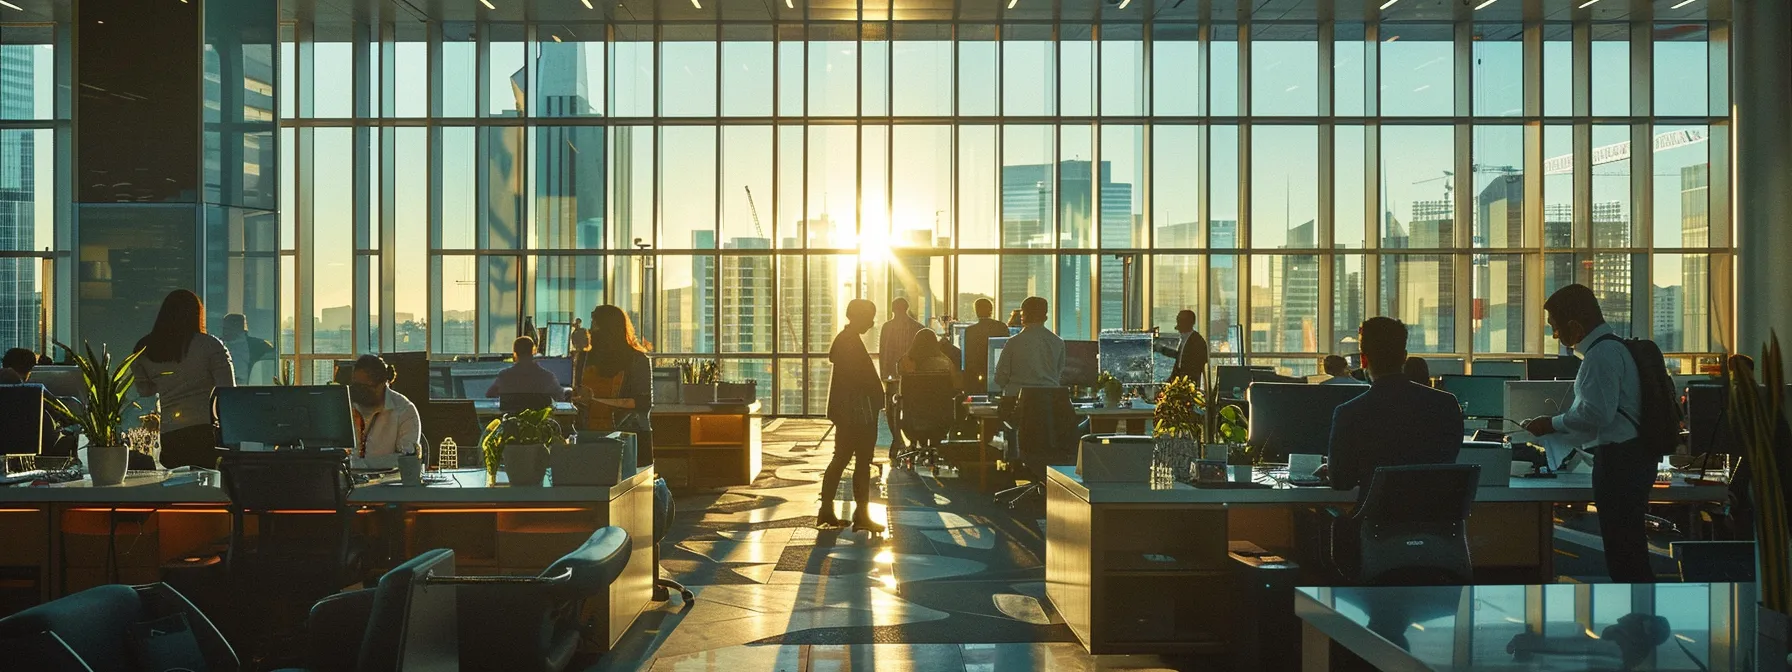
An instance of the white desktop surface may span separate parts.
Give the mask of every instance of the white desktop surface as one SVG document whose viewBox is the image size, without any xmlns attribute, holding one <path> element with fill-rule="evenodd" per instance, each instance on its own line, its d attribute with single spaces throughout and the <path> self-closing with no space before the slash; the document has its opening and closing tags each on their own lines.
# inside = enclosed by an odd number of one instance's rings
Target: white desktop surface
<svg viewBox="0 0 1792 672">
<path fill-rule="evenodd" d="M 1166 486 L 1155 486 L 1146 482 L 1085 484 L 1072 466 L 1053 466 L 1048 469 L 1048 479 L 1063 486 L 1078 497 L 1092 504 L 1158 504 L 1267 505 L 1300 503 L 1315 504 L 1354 503 L 1357 499 L 1356 490 L 1336 490 L 1329 487 L 1296 487 L 1279 484 L 1271 488 L 1199 488 L 1178 482 Z M 1476 502 L 1592 502 L 1591 474 L 1587 473 L 1571 473 L 1552 478 L 1510 478 L 1509 487 L 1482 487 L 1477 490 Z M 1696 486 L 1676 483 L 1657 487 L 1650 494 L 1650 501 L 1725 501 L 1728 494 L 1727 487 L 1711 485 Z"/>
<path fill-rule="evenodd" d="M 356 485 L 349 498 L 351 504 L 408 503 L 582 503 L 610 501 L 655 478 L 655 470 L 650 466 L 612 486 L 509 487 L 501 469 L 496 487 L 486 487 L 484 469 L 461 469 L 447 472 L 453 482 L 417 487 L 386 484 L 397 482 L 396 474 L 386 480 Z M 164 485 L 170 474 L 144 471 L 131 473 L 120 486 L 95 487 L 87 480 L 37 487 L 22 486 L 0 487 L 0 503 L 97 503 L 140 504 L 161 503 L 224 504 L 229 500 L 218 485 L 201 485 L 188 481 L 175 485 Z"/>
</svg>

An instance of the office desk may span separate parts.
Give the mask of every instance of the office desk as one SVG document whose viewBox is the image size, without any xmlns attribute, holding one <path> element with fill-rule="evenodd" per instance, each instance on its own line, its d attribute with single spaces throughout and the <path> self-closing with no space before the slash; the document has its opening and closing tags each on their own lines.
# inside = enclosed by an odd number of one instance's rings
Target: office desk
<svg viewBox="0 0 1792 672">
<path fill-rule="evenodd" d="M 757 401 L 750 403 L 680 404 L 655 405 L 652 411 L 652 444 L 655 464 L 671 485 L 710 488 L 752 484 L 763 468 L 762 424 L 761 405 Z"/>
<path fill-rule="evenodd" d="M 609 524 L 624 528 L 635 542 L 623 575 L 611 586 L 605 629 L 613 646 L 651 599 L 653 574 L 653 468 L 649 467 L 613 486 L 509 487 L 501 475 L 497 487 L 486 487 L 484 470 L 449 471 L 453 484 L 413 487 L 379 484 L 359 485 L 350 494 L 350 503 L 362 506 L 359 527 L 392 556 L 374 561 L 386 568 L 427 549 L 446 547 L 455 550 L 457 569 L 462 574 L 535 574 L 582 543 L 595 530 Z M 223 489 L 153 472 L 131 474 L 120 487 L 92 487 L 85 481 L 47 487 L 0 487 L 0 537 L 10 541 L 0 547 L 0 571 L 23 588 L 0 588 L 0 615 L 104 583 L 148 583 L 161 580 L 164 567 L 218 553 L 231 530 Z"/>
<path fill-rule="evenodd" d="M 1162 488 L 1143 483 L 1083 483 L 1071 467 L 1050 467 L 1047 472 L 1047 594 L 1090 653 L 1219 653 L 1228 650 L 1226 629 L 1236 595 L 1234 563 L 1228 555 L 1229 541 L 1249 541 L 1278 553 L 1296 548 L 1295 510 L 1313 506 L 1354 504 L 1356 493 L 1325 488 L 1203 489 L 1177 483 Z M 1555 479 L 1512 479 L 1510 488 L 1480 488 L 1468 528 L 1477 582 L 1540 583 L 1554 580 L 1553 504 L 1592 501 L 1590 476 L 1572 473 Z M 1725 501 L 1725 487 L 1675 485 L 1655 489 L 1653 501 Z M 1168 621 L 1158 631 L 1138 626 L 1141 613 Z M 1176 609 L 1187 604 L 1201 605 L 1197 611 Z"/>
<path fill-rule="evenodd" d="M 1076 415 L 1090 419 L 1091 433 L 1106 434 L 1116 433 L 1148 434 L 1155 409 L 1155 405 L 1135 399 L 1131 407 L 1119 408 L 1109 408 L 1097 406 L 1075 406 Z M 982 403 L 968 404 L 968 414 L 980 420 L 983 437 L 985 444 L 999 429 L 998 407 L 994 404 Z"/>
<path fill-rule="evenodd" d="M 1570 584 L 1518 586 L 1299 588 L 1294 591 L 1294 612 L 1301 621 L 1301 668 L 1315 672 L 1329 670 L 1332 641 L 1381 670 L 1410 671 L 1623 669 L 1620 647 L 1599 636 L 1622 616 L 1632 613 L 1663 617 L 1672 633 L 1662 645 L 1635 652 L 1645 659 L 1634 669 L 1727 671 L 1753 669 L 1744 665 L 1753 644 L 1754 584 Z M 1546 643 L 1554 653 L 1536 653 L 1537 647 Z"/>
</svg>

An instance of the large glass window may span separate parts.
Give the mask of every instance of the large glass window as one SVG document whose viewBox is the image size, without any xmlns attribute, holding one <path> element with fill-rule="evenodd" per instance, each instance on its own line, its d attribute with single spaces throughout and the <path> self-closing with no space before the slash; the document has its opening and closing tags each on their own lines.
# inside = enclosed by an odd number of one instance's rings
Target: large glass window
<svg viewBox="0 0 1792 672">
<path fill-rule="evenodd" d="M 1171 327 L 1179 310 L 1193 310 L 1218 362 L 1264 363 L 1286 372 L 1314 371 L 1322 354 L 1354 351 L 1358 324 L 1380 313 L 1408 322 L 1413 351 L 1444 357 L 1553 353 L 1535 298 L 1574 281 L 1592 286 L 1613 322 L 1689 356 L 1723 350 L 1732 334 L 1734 249 L 1710 186 L 1734 183 L 1709 138 L 1724 137 L 1726 105 L 1713 103 L 1717 25 L 1677 19 L 1641 33 L 1631 24 L 1516 6 L 1464 24 L 1399 3 L 1376 24 L 1257 8 L 1199 13 L 1104 6 L 1099 13 L 975 10 L 977 24 L 942 15 L 862 21 L 811 8 L 808 21 L 753 19 L 723 10 L 719 21 L 592 24 L 444 21 L 439 30 L 290 23 L 280 55 L 279 265 L 282 356 L 298 358 L 304 377 L 329 372 L 327 360 L 387 346 L 446 355 L 501 353 L 526 317 L 554 335 L 600 302 L 624 306 L 661 360 L 720 359 L 724 378 L 755 381 L 775 413 L 819 414 L 825 407 L 828 350 L 849 299 L 907 297 L 918 317 L 970 318 L 977 298 L 995 300 L 1000 320 L 1030 295 L 1053 301 L 1054 327 L 1071 339 L 1113 328 Z M 0 234 L 0 337 L 39 343 L 54 327 L 52 288 L 77 276 L 59 265 L 67 231 L 57 204 L 54 30 L 9 26 L 0 41 L 0 197 Z M 1653 72 L 1649 100 L 1632 100 L 1631 72 Z M 347 75 L 373 73 L 366 102 Z M 1526 50 L 1525 25 L 1540 31 L 1540 49 Z"/>
</svg>

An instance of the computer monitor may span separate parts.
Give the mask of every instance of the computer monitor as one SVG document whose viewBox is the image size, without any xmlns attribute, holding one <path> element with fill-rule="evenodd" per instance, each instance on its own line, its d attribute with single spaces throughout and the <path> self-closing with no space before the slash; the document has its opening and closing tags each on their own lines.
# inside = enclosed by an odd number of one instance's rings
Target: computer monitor
<svg viewBox="0 0 1792 672">
<path fill-rule="evenodd" d="M 85 403 L 89 398 L 84 375 L 79 367 L 70 365 L 40 365 L 33 368 L 28 381 L 43 385 L 52 396 L 75 398 Z"/>
<path fill-rule="evenodd" d="M 1253 381 L 1253 370 L 1260 371 L 1268 371 L 1270 367 L 1254 366 L 1224 365 L 1217 367 L 1215 376 L 1217 395 L 1224 398 L 1243 399 L 1246 390 Z"/>
<path fill-rule="evenodd" d="M 1686 388 L 1687 413 L 1685 418 L 1689 452 L 1696 455 L 1717 454 L 1741 456 L 1742 448 L 1737 440 L 1728 415 L 1729 388 L 1721 379 L 1714 379 L 1709 383 L 1692 384 Z"/>
<path fill-rule="evenodd" d="M 1456 396 L 1459 404 L 1466 404 L 1466 412 L 1469 417 L 1480 418 L 1505 418 L 1505 391 L 1506 383 L 1518 379 L 1514 377 L 1487 375 L 1467 375 L 1445 374 L 1439 378 L 1439 388 Z"/>
<path fill-rule="evenodd" d="M 962 371 L 966 362 L 962 361 L 963 351 L 966 346 L 966 334 L 971 323 L 961 322 L 954 322 L 950 324 L 949 331 L 950 342 L 958 347 L 961 355 L 961 359 L 957 364 Z"/>
<path fill-rule="evenodd" d="M 41 450 L 45 416 L 43 402 L 45 387 L 33 384 L 0 385 L 0 418 L 5 418 L 4 428 L 0 430 L 0 454 L 37 454 Z"/>
<path fill-rule="evenodd" d="M 1010 326 L 1009 331 L 1010 337 L 1017 335 L 1022 331 L 1023 327 L 1015 326 Z"/>
<path fill-rule="evenodd" d="M 1522 379 L 1525 374 L 1525 362 L 1521 360 L 1477 360 L 1472 363 L 1471 374 L 1508 377 L 1514 379 Z"/>
<path fill-rule="evenodd" d="M 1451 375 L 1467 374 L 1466 359 L 1458 357 L 1421 357 L 1426 363 L 1432 376 Z"/>
<path fill-rule="evenodd" d="M 1504 416 L 1512 421 L 1506 427 L 1515 431 L 1509 436 L 1513 443 L 1535 441 L 1536 437 L 1519 430 L 1517 424 L 1539 416 L 1554 416 L 1566 412 L 1574 401 L 1573 380 L 1523 380 L 1506 382 L 1504 410 Z"/>
<path fill-rule="evenodd" d="M 1336 385 L 1309 385 L 1302 383 L 1255 383 L 1249 387 L 1246 396 L 1250 406 L 1247 443 L 1260 449 L 1264 458 L 1271 461 L 1280 461 L 1290 454 L 1328 454 L 1334 412 L 1338 406 L 1355 398 L 1370 388 L 1366 386 Z"/>
<path fill-rule="evenodd" d="M 1065 367 L 1061 376 L 1061 383 L 1066 386 L 1092 387 L 1096 385 L 1102 368 L 1101 353 L 1101 342 L 1086 340 L 1065 340 Z"/>
<path fill-rule="evenodd" d="M 352 449 L 355 445 L 355 436 L 347 388 L 339 385 L 315 386 L 248 386 L 217 389 L 214 394 L 214 408 L 218 422 L 221 446 L 236 449 L 248 442 L 270 447 L 290 447 Z"/>
<path fill-rule="evenodd" d="M 1152 360 L 1152 335 L 1148 332 L 1108 332 L 1100 335 L 1099 361 L 1100 370 L 1112 374 L 1124 385 L 1148 385 L 1157 383 Z"/>
<path fill-rule="evenodd" d="M 1543 357 L 1526 359 L 1524 379 L 1541 381 L 1556 380 L 1571 380 L 1575 378 L 1580 367 L 1581 359 L 1574 357 Z"/>
<path fill-rule="evenodd" d="M 1270 367 L 1251 367 L 1250 371 L 1251 383 L 1278 383 L 1303 384 L 1307 382 L 1304 376 L 1289 376 L 1280 374 Z"/>
<path fill-rule="evenodd" d="M 1009 337 L 991 337 L 988 341 L 988 356 L 986 366 L 987 391 L 991 393 L 1001 393 L 1001 388 L 995 382 L 997 369 L 1002 351 Z"/>
<path fill-rule="evenodd" d="M 1675 394 L 1680 395 L 1685 394 L 1689 386 L 1696 384 L 1723 384 L 1722 379 L 1708 375 L 1701 374 L 1695 375 L 1686 375 L 1672 374 L 1670 376 Z"/>
</svg>

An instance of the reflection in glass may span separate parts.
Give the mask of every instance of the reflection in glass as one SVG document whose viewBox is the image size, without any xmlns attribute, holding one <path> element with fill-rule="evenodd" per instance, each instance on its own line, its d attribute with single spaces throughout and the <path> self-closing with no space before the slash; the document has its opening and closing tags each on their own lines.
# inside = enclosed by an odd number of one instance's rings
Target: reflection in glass
<svg viewBox="0 0 1792 672">
<path fill-rule="evenodd" d="M 1473 85 L 1473 111 L 1476 116 L 1521 116 L 1523 112 L 1523 81 L 1522 26 L 1518 24 L 1476 24 L 1473 46 L 1473 69 L 1471 73 Z"/>
<path fill-rule="evenodd" d="M 1380 54 L 1381 114 L 1388 116 L 1451 116 L 1454 110 L 1454 46 L 1451 26 L 1422 24 L 1383 24 Z"/>
<path fill-rule="evenodd" d="M 1317 78 L 1318 58 L 1317 27 L 1309 24 L 1262 24 L 1254 27 L 1251 37 L 1251 114 L 1263 116 L 1311 116 L 1317 112 Z"/>
</svg>

